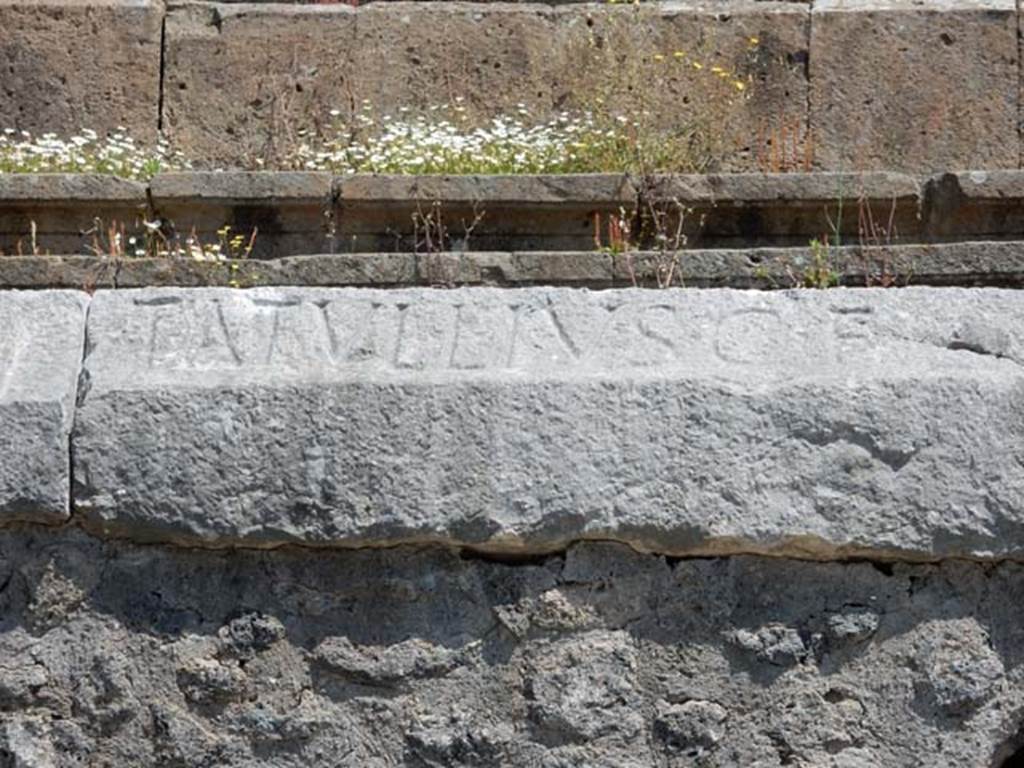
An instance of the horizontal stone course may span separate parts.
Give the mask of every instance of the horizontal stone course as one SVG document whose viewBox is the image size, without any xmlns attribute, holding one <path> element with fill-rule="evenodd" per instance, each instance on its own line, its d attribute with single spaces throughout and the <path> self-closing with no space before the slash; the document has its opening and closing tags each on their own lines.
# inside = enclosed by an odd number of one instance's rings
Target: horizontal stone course
<svg viewBox="0 0 1024 768">
<path fill-rule="evenodd" d="M 58 522 L 68 518 L 70 477 L 69 442 L 82 355 L 88 297 L 83 293 L 66 291 L 28 292 L 0 291 L 0 524 L 15 521 Z"/>
<path fill-rule="evenodd" d="M 93 288 L 306 286 L 310 287 L 498 286 L 561 285 L 600 288 L 633 286 L 657 287 L 660 280 L 675 287 L 792 288 L 805 284 L 817 261 L 811 248 L 691 249 L 673 255 L 649 252 L 611 254 L 597 251 L 566 251 L 472 252 L 419 255 L 411 253 L 365 253 L 297 256 L 263 260 L 233 260 L 214 262 L 167 258 L 116 260 L 86 256 L 3 257 L 0 261 L 0 288 Z M 870 247 L 846 246 L 829 249 L 825 266 L 840 286 L 965 286 L 1024 287 L 1024 242 L 978 242 Z"/>
<path fill-rule="evenodd" d="M 610 538 L 666 553 L 701 554 L 747 551 L 826 557 L 872 553 L 915 558 L 1021 556 L 1024 500 L 1019 482 L 1024 428 L 1024 300 L 1015 292 L 917 289 L 778 293 L 525 290 L 392 291 L 255 289 L 250 291 L 165 289 L 98 293 L 90 310 L 89 387 L 79 409 L 74 438 L 76 508 L 82 525 L 103 533 L 192 544 L 270 546 L 287 542 L 348 546 L 442 541 L 497 552 L 551 551 L 579 538 Z"/>
<path fill-rule="evenodd" d="M 162 174 L 145 183 L 92 174 L 0 174 L 0 250 L 6 255 L 89 254 L 110 255 L 108 228 L 120 224 L 140 232 L 142 218 L 163 221 L 163 232 L 185 238 L 194 232 L 205 243 L 216 242 L 222 226 L 247 239 L 256 230 L 254 259 L 337 253 L 471 251 L 581 251 L 609 245 L 608 220 L 625 215 L 631 222 L 639 205 L 651 200 L 664 211 L 687 210 L 681 250 L 765 247 L 806 247 L 811 239 L 870 247 L 904 244 L 1017 239 L 1024 228 L 1020 205 L 1024 199 L 1024 172 L 976 170 L 927 176 L 881 172 L 857 173 L 664 175 L 646 179 L 620 174 L 489 176 L 344 176 L 298 172 L 189 172 Z M 442 220 L 446 235 L 426 243 L 424 217 Z"/>
<path fill-rule="evenodd" d="M 254 236 L 251 258 L 272 258 L 300 253 L 334 253 L 336 246 L 333 207 L 332 177 L 328 174 L 297 172 L 252 173 L 185 172 L 158 174 L 149 184 L 151 216 L 166 223 L 165 228 L 176 232 L 179 238 L 194 236 L 206 244 L 218 242 L 223 227 L 230 227 L 230 236 L 239 235 L 247 242 Z"/>
<path fill-rule="evenodd" d="M 188 3 L 165 4 L 146 0 L 4 0 L 0 5 L 0 63 L 0 104 L 5 105 L 4 127 L 69 135 L 88 127 L 103 133 L 124 129 L 140 142 L 151 143 L 161 130 L 198 161 L 233 167 L 278 156 L 301 127 L 312 129 L 328 120 L 328 110 L 371 99 L 381 115 L 462 97 L 480 111 L 514 110 L 523 102 L 539 112 L 561 106 L 573 89 L 572 43 L 606 31 L 608 19 L 631 10 L 598 3 L 383 2 L 366 4 Z M 737 149 L 728 169 L 768 168 L 783 128 L 813 146 L 813 167 L 830 170 L 981 168 L 1019 167 L 1017 9 L 1011 0 L 897 1 L 819 0 L 815 3 L 724 1 L 649 3 L 654 18 L 641 33 L 671 53 L 682 46 L 754 78 L 749 100 L 734 123 Z M 804 148 L 782 150 L 787 166 L 804 167 Z M 67 48 L 62 41 L 89 29 L 91 45 Z M 753 36 L 761 46 L 752 63 L 745 43 Z M 682 92 L 674 102 L 684 114 Z"/>
<path fill-rule="evenodd" d="M 97 230 L 97 219 L 101 222 L 100 230 L 117 222 L 131 228 L 147 210 L 147 186 L 143 183 L 101 174 L 0 174 L 0 255 L 20 254 L 33 255 L 33 245 L 37 253 L 75 253 L 92 244 L 92 236 L 84 233 Z M 102 241 L 107 239 L 104 231 L 98 231 L 95 236 Z"/>
</svg>

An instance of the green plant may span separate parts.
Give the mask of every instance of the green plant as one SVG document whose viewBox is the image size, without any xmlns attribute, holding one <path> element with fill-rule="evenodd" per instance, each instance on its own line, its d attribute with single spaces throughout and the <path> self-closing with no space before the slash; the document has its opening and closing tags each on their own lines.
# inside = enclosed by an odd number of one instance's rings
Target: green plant
<svg viewBox="0 0 1024 768">
<path fill-rule="evenodd" d="M 815 238 L 809 242 L 810 256 L 810 262 L 801 270 L 795 271 L 787 264 L 787 269 L 794 287 L 801 288 L 824 289 L 840 285 L 840 276 L 833 263 L 832 251 L 827 235 L 819 239 Z"/>
</svg>

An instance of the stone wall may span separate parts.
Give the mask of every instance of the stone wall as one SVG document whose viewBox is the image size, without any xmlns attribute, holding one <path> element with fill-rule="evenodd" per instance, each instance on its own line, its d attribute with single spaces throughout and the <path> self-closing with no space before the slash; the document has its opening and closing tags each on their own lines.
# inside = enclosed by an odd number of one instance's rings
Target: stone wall
<svg viewBox="0 0 1024 768">
<path fill-rule="evenodd" d="M 1021 565 L 946 561 L 940 564 L 822 563 L 741 556 L 678 560 L 639 554 L 622 545 L 591 543 L 525 562 L 494 562 L 438 547 L 340 552 L 287 548 L 271 551 L 213 552 L 100 540 L 75 531 L 19 530 L 0 536 L 0 652 L 0 759 L 10 766 L 210 766 L 511 767 L 798 766 L 860 768 L 925 765 L 992 768 L 1021 743 L 1024 577 Z"/>
<path fill-rule="evenodd" d="M 381 114 L 459 97 L 482 111 L 515 108 L 520 102 L 543 111 L 562 104 L 572 89 L 578 63 L 568 52 L 590 33 L 600 36 L 615 17 L 631 10 L 602 4 L 470 3 L 371 3 L 366 6 L 316 5 L 114 2 L 4 0 L 0 5 L 0 100 L 5 126 L 37 132 L 126 127 L 133 136 L 150 140 L 160 129 L 189 155 L 213 165 L 229 165 L 300 129 L 326 121 L 328 110 L 370 100 Z M 814 143 L 816 169 L 847 171 L 892 169 L 916 171 L 1015 168 L 1020 164 L 1018 14 L 1012 0 L 892 1 L 817 0 L 813 3 L 682 0 L 654 5 L 645 35 L 667 51 L 698 47 L 714 62 L 753 79 L 752 97 L 724 129 L 737 132 L 734 170 L 756 169 L 760 135 L 793 124 Z M 758 54 L 751 59 L 747 41 L 758 39 Z M 689 109 L 681 95 L 674 109 Z"/>
<path fill-rule="evenodd" d="M 997 768 L 1024 743 L 1022 523 L 1024 519 L 1024 298 L 1009 290 L 925 289 L 796 292 L 508 290 L 394 291 L 279 289 L 0 292 L 0 759 L 12 766 L 768 766 L 958 765 Z"/>
</svg>

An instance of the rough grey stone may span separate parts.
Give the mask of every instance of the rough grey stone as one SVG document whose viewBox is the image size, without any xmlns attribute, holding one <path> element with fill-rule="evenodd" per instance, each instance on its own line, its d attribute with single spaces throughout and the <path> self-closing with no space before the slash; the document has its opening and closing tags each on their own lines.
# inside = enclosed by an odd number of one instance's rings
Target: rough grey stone
<svg viewBox="0 0 1024 768">
<path fill-rule="evenodd" d="M 728 711 L 723 707 L 713 702 L 698 700 L 690 700 L 680 704 L 670 704 L 666 702 L 658 702 L 654 730 L 655 736 L 665 743 L 666 748 L 673 752 L 681 752 L 692 758 L 703 757 L 720 742 L 724 734 Z"/>
<path fill-rule="evenodd" d="M 577 766 L 610 768 L 775 766 L 856 767 L 932 765 L 991 768 L 1015 741 L 1024 708 L 1024 570 L 1019 563 L 927 565 L 805 562 L 748 556 L 671 561 L 608 544 L 581 544 L 556 557 L 506 565 L 436 548 L 346 552 L 303 550 L 215 552 L 102 541 L 66 528 L 59 531 L 6 531 L 0 538 L 0 709 L 0 763 L 18 766 L 217 766 L 221 768 L 288 768 L 313 765 L 418 768 Z M 869 640 L 837 648 L 824 644 L 786 665 L 740 650 L 728 638 L 737 631 L 782 625 L 808 638 L 823 634 L 854 605 L 869 608 L 879 623 Z M 500 616 L 520 616 L 522 634 L 509 632 Z M 79 599 L 66 599 L 73 584 Z"/>
<path fill-rule="evenodd" d="M 466 544 L 497 552 L 545 552 L 582 538 L 612 538 L 666 553 L 767 552 L 819 556 L 886 553 L 917 558 L 1019 556 L 1022 550 L 1024 395 L 1024 297 L 1009 290 L 913 289 L 758 293 L 730 291 L 412 290 L 165 289 L 100 293 L 93 301 L 89 324 L 88 384 L 74 428 L 75 503 L 85 526 L 137 538 L 195 543 L 273 545 L 289 541 L 348 546 L 419 541 Z"/>
<path fill-rule="evenodd" d="M 946 173 L 934 176 L 925 182 L 922 213 L 926 234 L 932 241 L 949 241 L 955 239 L 1003 238 L 1024 228 L 1024 218 L 1018 201 L 1024 196 L 1024 173 L 1018 170 L 998 170 L 994 171 L 975 170 L 956 173 Z"/>
<path fill-rule="evenodd" d="M 88 297 L 83 293 L 64 291 L 29 293 L 0 291 L 0 522 L 19 520 L 50 522 L 62 520 L 68 516 L 70 479 L 69 466 L 70 433 L 82 353 Z"/>
<path fill-rule="evenodd" d="M 551 205 L 562 206 L 581 203 L 627 205 L 632 202 L 635 193 L 631 190 L 628 175 L 616 174 L 471 175 L 465 176 L 425 175 L 360 174 L 338 177 L 334 181 L 335 192 L 342 209 L 368 205 L 379 206 L 438 200 L 449 203 L 491 202 L 526 206 Z"/>
<path fill-rule="evenodd" d="M 727 639 L 734 645 L 744 651 L 752 654 L 762 661 L 781 666 L 799 662 L 807 656 L 808 650 L 798 631 L 794 628 L 775 624 L 770 624 L 755 630 L 739 629 L 729 634 Z"/>
<path fill-rule="evenodd" d="M 88 173 L 0 173 L 0 198 L 6 206 L 13 203 L 34 203 L 42 205 L 53 205 L 68 201 L 89 202 L 96 204 L 119 202 L 134 204 L 144 204 L 146 199 L 146 184 L 109 175 Z"/>
</svg>

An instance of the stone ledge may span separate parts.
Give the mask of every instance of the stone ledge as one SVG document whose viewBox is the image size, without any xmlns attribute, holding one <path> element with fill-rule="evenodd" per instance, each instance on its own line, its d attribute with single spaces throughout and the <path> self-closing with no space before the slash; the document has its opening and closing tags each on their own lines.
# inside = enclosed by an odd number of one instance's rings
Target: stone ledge
<svg viewBox="0 0 1024 768">
<path fill-rule="evenodd" d="M 362 205 L 375 207 L 395 204 L 405 207 L 411 201 L 439 201 L 464 204 L 477 202 L 527 206 L 593 204 L 631 204 L 636 198 L 628 174 L 505 175 L 442 176 L 375 175 L 359 174 L 336 177 L 334 189 L 339 204 L 345 209 Z"/>
<path fill-rule="evenodd" d="M 232 227 L 232 233 L 247 238 L 256 233 L 252 258 L 265 259 L 306 252 L 333 252 L 336 248 L 334 236 L 332 178 L 330 174 L 302 172 L 189 172 L 158 174 L 150 183 L 151 216 L 173 224 L 181 237 L 194 231 L 202 242 L 216 242 L 218 230 L 226 225 Z"/>
<path fill-rule="evenodd" d="M 330 201 L 332 194 L 332 176 L 324 173 L 283 171 L 277 172 L 206 172 L 198 171 L 157 174 L 150 183 L 149 188 L 155 204 L 197 202 L 210 203 L 214 202 L 227 203 L 251 201 L 255 204 L 282 201 L 289 203 L 309 202 L 323 204 Z"/>
<path fill-rule="evenodd" d="M 186 259 L 131 259 L 119 261 L 87 256 L 0 257 L 0 288 L 38 289 L 57 288 L 93 288 L 306 286 L 311 287 L 494 286 L 564 285 L 597 288 L 638 286 L 658 287 L 659 268 L 673 267 L 672 286 L 700 288 L 719 287 L 776 289 L 798 287 L 815 262 L 811 248 L 697 249 L 682 250 L 677 257 L 648 252 L 616 254 L 595 251 L 531 252 L 477 252 L 429 254 L 379 253 L 292 256 L 274 259 L 203 262 Z M 825 268 L 834 273 L 840 285 L 851 287 L 879 285 L 1024 287 L 1024 242 L 995 241 L 860 248 L 854 245 L 830 249 Z"/>
<path fill-rule="evenodd" d="M 70 477 L 69 442 L 84 341 L 87 297 L 84 293 L 57 291 L 31 293 L 0 291 L 0 468 L 0 524 L 13 521 L 58 522 L 68 518 Z"/>
<path fill-rule="evenodd" d="M 88 388 L 78 412 L 73 439 L 76 520 L 94 531 L 136 539 L 216 546 L 274 546 L 288 542 L 349 547 L 431 542 L 513 553 L 544 552 L 583 538 L 608 538 L 671 555 L 754 552 L 821 557 L 879 554 L 912 558 L 1024 557 L 1019 476 L 1024 440 L 1024 295 L 998 290 L 917 289 L 777 293 L 505 290 L 148 290 L 98 293 L 89 320 Z"/>
<path fill-rule="evenodd" d="M 205 241 L 216 240 L 216 231 L 226 224 L 246 236 L 258 229 L 255 258 L 270 258 L 300 254 L 416 251 L 413 215 L 437 211 L 446 221 L 448 246 L 454 251 L 580 251 L 595 247 L 595 233 L 607 244 L 607 219 L 633 209 L 640 192 L 664 203 L 676 200 L 689 211 L 685 231 L 689 248 L 798 247 L 839 230 L 845 243 L 863 240 L 866 246 L 1017 238 L 1024 230 L 1024 171 L 965 171 L 924 176 L 882 172 L 858 174 L 722 174 L 656 177 L 646 186 L 626 175 L 446 176 L 354 176 L 333 178 L 327 174 L 294 172 L 200 172 L 157 175 L 149 185 L 104 176 L 64 174 L 0 174 L 0 250 L 13 254 L 20 239 L 23 253 L 34 221 L 42 253 L 72 253 L 83 248 L 82 233 L 94 228 L 95 221 L 132 223 L 142 215 L 169 220 L 183 236 L 195 229 Z M 886 234 L 864 237 L 861 217 L 867 210 Z M 464 234 L 478 214 L 482 216 L 467 239 Z"/>
<path fill-rule="evenodd" d="M 129 227 L 147 210 L 147 186 L 143 183 L 101 174 L 0 174 L 0 254 L 32 253 L 32 229 L 35 225 L 37 246 L 41 252 L 74 253 L 81 250 L 86 239 L 82 234 L 94 228 L 98 219 L 106 223 L 121 222 Z"/>
<path fill-rule="evenodd" d="M 114 202 L 144 205 L 146 201 L 147 185 L 143 183 L 104 174 L 72 173 L 37 174 L 33 173 L 0 173 L 0 205 L 6 207 L 13 203 L 32 203 L 42 205 L 59 205 L 68 201 L 106 203 Z"/>
</svg>

